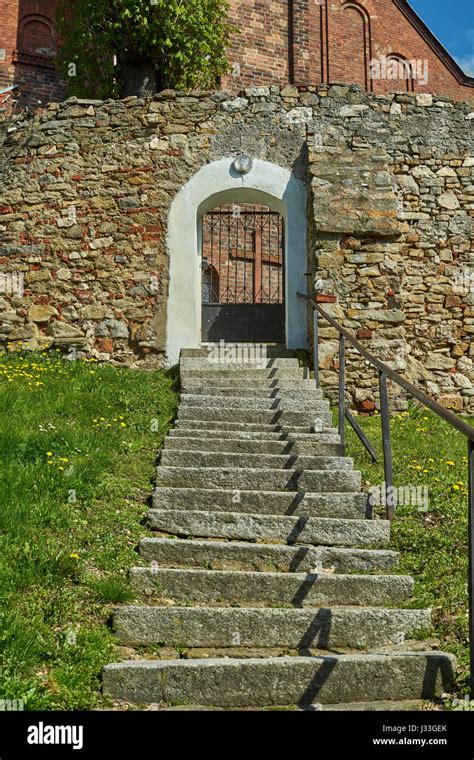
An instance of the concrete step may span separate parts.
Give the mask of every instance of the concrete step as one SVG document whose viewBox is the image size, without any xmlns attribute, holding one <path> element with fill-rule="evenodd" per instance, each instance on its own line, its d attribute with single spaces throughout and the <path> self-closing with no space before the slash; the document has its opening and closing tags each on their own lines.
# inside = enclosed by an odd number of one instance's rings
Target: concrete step
<svg viewBox="0 0 474 760">
<path fill-rule="evenodd" d="M 425 710 L 425 704 L 423 700 L 420 699 L 416 700 L 407 700 L 364 702 L 354 702 L 320 706 L 317 708 L 327 712 L 404 712 L 412 712 Z M 205 709 L 212 709 L 210 708 L 202 708 Z"/>
<path fill-rule="evenodd" d="M 258 369 L 254 368 L 225 367 L 217 365 L 209 368 L 187 368 L 180 370 L 181 382 L 184 388 L 189 381 L 195 380 L 199 379 L 206 382 L 209 380 L 218 380 L 222 383 L 232 379 L 241 385 L 252 382 L 257 381 L 264 383 L 271 381 L 302 381 L 306 380 L 303 368 L 293 367 L 271 367 Z"/>
<path fill-rule="evenodd" d="M 235 423 L 249 423 L 253 425 L 288 425 L 307 426 L 310 433 L 315 420 L 320 421 L 324 427 L 331 425 L 333 415 L 328 411 L 313 409 L 296 411 L 284 409 L 271 410 L 245 409 L 224 409 L 212 407 L 180 406 L 178 410 L 178 421 L 199 421 Z"/>
<path fill-rule="evenodd" d="M 227 452 L 224 444 L 223 452 L 203 451 L 184 451 L 168 449 L 162 450 L 160 461 L 163 466 L 175 467 L 214 468 L 224 467 L 239 468 L 259 468 L 266 469 L 273 468 L 282 470 L 286 469 L 313 470 L 353 470 L 353 459 L 346 457 L 318 456 L 292 454 L 286 455 L 251 453 L 241 453 Z"/>
<path fill-rule="evenodd" d="M 274 605 L 299 607 L 336 605 L 373 606 L 375 600 L 379 606 L 397 604 L 409 599 L 413 591 L 413 581 L 409 576 L 393 575 L 339 575 L 327 573 L 295 573 L 197 570 L 193 569 L 165 569 L 155 566 L 150 568 L 137 567 L 130 569 L 130 581 L 134 592 L 148 596 L 207 604 L 219 602 Z"/>
<path fill-rule="evenodd" d="M 164 451 L 181 451 L 198 452 L 202 451 L 213 452 L 224 452 L 240 454 L 247 454 L 291 456 L 303 455 L 343 457 L 345 452 L 344 447 L 340 443 L 332 442 L 290 441 L 233 439 L 204 436 L 200 437 L 168 436 L 164 443 Z"/>
<path fill-rule="evenodd" d="M 314 386 L 314 381 L 302 381 L 298 384 L 294 383 L 288 384 L 285 387 L 265 385 L 255 385 L 243 387 L 241 385 L 233 386 L 207 386 L 201 383 L 194 388 L 192 384 L 182 390 L 184 394 L 203 396 L 210 396 L 214 399 L 226 398 L 230 397 L 247 399 L 252 398 L 258 398 L 269 399 L 287 395 L 293 398 L 297 398 L 313 400 L 320 400 L 324 398 L 322 391 Z"/>
<path fill-rule="evenodd" d="M 371 516 L 368 506 L 368 494 L 359 492 L 318 494 L 317 493 L 243 490 L 190 488 L 157 487 L 153 494 L 152 503 L 154 508 L 161 509 L 189 510 L 191 508 L 199 510 L 226 512 L 238 510 L 249 514 L 292 515 L 303 515 L 311 517 L 331 517 L 361 519 Z"/>
<path fill-rule="evenodd" d="M 181 436 L 192 435 L 192 437 L 202 437 L 206 439 L 208 436 L 257 440 L 273 439 L 277 440 L 314 441 L 341 442 L 338 433 L 331 428 L 324 426 L 320 432 L 315 433 L 312 425 L 301 426 L 255 425 L 244 423 L 226 423 L 186 420 L 177 420 L 173 429 L 169 431 L 169 436 Z"/>
<path fill-rule="evenodd" d="M 291 357 L 271 357 L 267 358 L 263 355 L 258 357 L 254 360 L 251 359 L 247 361 L 245 357 L 227 360 L 225 356 L 217 356 L 210 351 L 207 355 L 199 356 L 189 356 L 180 360 L 180 373 L 186 373 L 191 370 L 196 370 L 201 369 L 206 370 L 230 372 L 237 371 L 261 371 L 267 369 L 299 369 L 300 365 L 298 359 Z"/>
<path fill-rule="evenodd" d="M 295 349 L 288 349 L 285 345 L 265 343 L 250 343 L 242 345 L 246 347 L 244 349 L 249 356 L 251 351 L 262 353 L 270 358 L 294 358 L 298 355 Z M 237 344 L 230 344 L 223 341 L 221 342 L 210 342 L 198 348 L 184 348 L 180 350 L 180 359 L 200 357 L 207 357 L 211 351 L 218 349 L 222 350 L 231 349 L 234 351 Z"/>
<path fill-rule="evenodd" d="M 361 491 L 361 472 L 350 470 L 333 471 L 329 470 L 311 471 L 267 469 L 231 468 L 198 468 L 159 466 L 157 469 L 156 486 L 184 487 L 214 489 L 258 490 L 307 491 L 314 493 L 328 493 L 336 491 L 342 493 Z"/>
<path fill-rule="evenodd" d="M 431 627 L 431 610 L 400 610 L 373 608 L 355 608 L 339 607 L 312 609 L 233 608 L 210 608 L 138 606 L 127 606 L 116 609 L 113 619 L 114 630 L 122 644 L 130 646 L 148 646 L 162 641 L 168 647 L 176 646 L 194 648 L 274 648 L 283 647 L 298 651 L 312 649 L 325 649 L 337 647 L 349 649 L 360 649 L 401 644 L 417 630 Z"/>
<path fill-rule="evenodd" d="M 145 538 L 140 541 L 139 547 L 140 555 L 146 560 L 167 568 L 190 567 L 217 570 L 234 570 L 304 572 L 327 570 L 341 574 L 357 572 L 361 573 L 386 572 L 399 566 L 399 554 L 393 551 L 382 549 L 359 549 L 340 547 L 321 547 L 279 544 L 251 543 L 240 541 L 190 540 L 163 538 Z"/>
<path fill-rule="evenodd" d="M 226 435 L 230 432 L 235 431 L 260 434 L 269 432 L 287 435 L 312 435 L 328 429 L 331 423 L 320 419 L 318 414 L 318 419 L 312 420 L 303 424 L 289 424 L 284 420 L 278 423 L 245 422 L 191 419 L 177 419 L 175 422 L 175 429 L 181 429 L 190 430 L 195 429 L 206 432 L 209 430 L 215 430 L 224 431 Z M 315 433 L 316 424 L 319 427 Z"/>
<path fill-rule="evenodd" d="M 181 377 L 181 388 L 187 392 L 220 393 L 227 390 L 232 395 L 232 391 L 237 391 L 238 395 L 253 395 L 253 391 L 265 395 L 275 390 L 281 390 L 290 392 L 307 391 L 322 395 L 322 392 L 316 389 L 314 380 L 305 379 L 301 373 L 287 377 L 255 375 L 252 371 L 251 386 L 249 382 L 249 377 L 235 372 L 230 374 L 212 372 L 204 376 L 189 374 Z"/>
<path fill-rule="evenodd" d="M 316 703 L 327 704 L 431 699 L 451 689 L 456 659 L 451 655 L 438 652 L 397 654 L 361 654 L 329 655 L 321 657 L 288 657 L 243 659 L 137 660 L 109 664 L 104 668 L 103 690 L 105 695 L 115 699 L 143 703 L 161 703 L 180 702 L 221 707 L 252 707 L 294 704 L 308 705 Z"/>
<path fill-rule="evenodd" d="M 308 395 L 302 396 L 295 394 L 290 396 L 285 395 L 277 398 L 251 397 L 243 396 L 239 397 L 191 394 L 181 394 L 181 408 L 196 407 L 216 409 L 236 409 L 241 410 L 256 409 L 257 411 L 286 409 L 294 411 L 329 411 L 329 401 Z"/>
<path fill-rule="evenodd" d="M 380 520 L 361 520 L 288 516 L 258 515 L 239 512 L 212 512 L 192 510 L 153 510 L 148 513 L 148 524 L 151 529 L 177 536 L 191 536 L 209 538 L 239 539 L 248 541 L 269 540 L 292 544 L 304 544 L 334 546 L 371 547 L 387 545 L 390 539 L 390 522 Z"/>
<path fill-rule="evenodd" d="M 397 701 L 385 701 L 350 703 L 341 703 L 329 705 L 316 704 L 312 705 L 279 705 L 248 707 L 220 707 L 208 705 L 193 705 L 189 703 L 162 707 L 156 707 L 156 712 L 245 712 L 249 711 L 256 712 L 336 712 L 373 712 L 377 711 L 384 712 L 408 712 L 421 711 L 425 709 L 425 702 L 421 700 L 401 700 Z"/>
</svg>

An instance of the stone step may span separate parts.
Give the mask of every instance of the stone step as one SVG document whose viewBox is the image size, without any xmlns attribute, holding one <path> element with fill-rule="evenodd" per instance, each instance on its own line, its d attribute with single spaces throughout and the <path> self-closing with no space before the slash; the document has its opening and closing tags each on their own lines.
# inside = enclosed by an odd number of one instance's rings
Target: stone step
<svg viewBox="0 0 474 760">
<path fill-rule="evenodd" d="M 156 712 L 249 712 L 273 712 L 277 711 L 294 712 L 349 712 L 353 711 L 364 712 L 408 712 L 421 711 L 425 709 L 425 702 L 421 700 L 400 700 L 396 701 L 355 702 L 326 705 L 317 704 L 309 705 L 278 705 L 250 707 L 220 707 L 208 705 L 193 705 L 189 703 L 162 707 L 156 707 Z"/>
<path fill-rule="evenodd" d="M 209 380 L 218 380 L 222 383 L 232 379 L 241 385 L 256 381 L 267 383 L 269 381 L 302 381 L 306 380 L 303 368 L 293 367 L 273 367 L 258 369 L 253 368 L 225 367 L 216 365 L 215 367 L 203 368 L 186 368 L 180 371 L 181 382 L 184 388 L 189 381 L 195 380 L 199 379 L 206 382 Z"/>
<path fill-rule="evenodd" d="M 186 423 L 177 420 L 176 427 L 169 431 L 168 436 L 175 437 L 183 437 L 202 438 L 206 440 L 210 437 L 219 438 L 223 437 L 242 440 L 257 441 L 273 440 L 278 441 L 323 441 L 329 443 L 340 443 L 340 438 L 336 430 L 325 428 L 319 433 L 310 433 L 310 427 L 294 428 L 292 433 L 290 428 L 279 429 L 279 425 L 251 425 L 243 423 L 230 424 L 215 422 L 190 421 Z M 307 430 L 308 432 L 297 432 L 300 430 Z"/>
<path fill-rule="evenodd" d="M 264 469 L 273 468 L 282 470 L 286 469 L 313 470 L 353 470 L 353 459 L 346 457 L 318 456 L 290 454 L 286 455 L 226 452 L 225 445 L 222 452 L 204 451 L 184 451 L 168 449 L 162 450 L 160 461 L 163 466 L 178 467 L 218 468 L 222 467 L 231 468 L 260 468 Z"/>
<path fill-rule="evenodd" d="M 300 384 L 292 383 L 284 387 L 276 386 L 272 387 L 252 384 L 252 386 L 241 387 L 240 385 L 235 386 L 206 386 L 206 384 L 200 384 L 195 387 L 192 384 L 182 389 L 185 394 L 196 396 L 209 396 L 215 399 L 226 398 L 230 397 L 247 399 L 254 398 L 272 399 L 287 395 L 293 398 L 297 398 L 313 400 L 320 400 L 324 398 L 322 391 L 316 388 L 313 381 L 302 381 Z"/>
<path fill-rule="evenodd" d="M 390 539 L 390 522 L 380 520 L 362 520 L 289 516 L 257 515 L 240 512 L 213 512 L 192 510 L 160 510 L 152 509 L 148 514 L 148 524 L 151 529 L 177 536 L 191 536 L 209 538 L 239 539 L 248 541 L 269 540 L 292 544 L 307 544 L 333 546 L 372 547 L 386 545 Z"/>
<path fill-rule="evenodd" d="M 455 656 L 438 652 L 418 652 L 398 654 L 332 654 L 320 657 L 291 657 L 232 659 L 135 660 L 105 665 L 103 680 L 103 693 L 110 698 L 140 703 L 165 703 L 177 702 L 225 707 L 252 707 L 296 704 L 300 705 L 350 703 L 431 699 L 452 689 Z"/>
<path fill-rule="evenodd" d="M 168 436 L 164 441 L 164 451 L 190 451 L 199 452 L 204 450 L 208 452 L 220 452 L 248 454 L 291 456 L 305 455 L 343 457 L 345 452 L 345 447 L 339 443 L 333 442 L 302 441 L 254 440 L 204 436 L 200 437 Z"/>
<path fill-rule="evenodd" d="M 295 425 L 284 422 L 269 424 L 245 422 L 187 419 L 177 419 L 175 422 L 175 429 L 183 429 L 190 430 L 195 429 L 206 432 L 209 430 L 217 430 L 224 431 L 226 435 L 230 432 L 237 431 L 248 433 L 256 433 L 260 434 L 269 432 L 291 436 L 298 435 L 315 435 L 321 432 L 329 429 L 329 423 L 320 419 L 315 419 L 308 423 Z M 314 432 L 317 424 L 318 430 Z"/>
<path fill-rule="evenodd" d="M 228 392 L 233 395 L 232 391 L 237 391 L 238 395 L 253 395 L 253 391 L 265 395 L 275 390 L 280 390 L 290 392 L 313 392 L 322 397 L 322 392 L 316 388 L 314 380 L 305 379 L 303 375 L 284 377 L 272 376 L 267 377 L 251 375 L 251 386 L 249 382 L 249 378 L 238 373 L 227 374 L 226 373 L 211 373 L 205 377 L 192 375 L 181 376 L 181 386 L 184 391 L 195 393 L 202 392 L 206 394 Z"/>
<path fill-rule="evenodd" d="M 386 572 L 399 566 L 399 553 L 383 549 L 359 549 L 340 547 L 321 547 L 277 544 L 249 543 L 240 541 L 190 540 L 163 538 L 145 538 L 140 541 L 139 547 L 140 555 L 146 560 L 168 568 L 189 567 L 217 570 L 235 570 L 301 572 L 328 570 L 342 574 L 357 572 L 361 573 Z"/>
<path fill-rule="evenodd" d="M 240 410 L 255 409 L 259 411 L 287 409 L 294 411 L 329 411 L 329 401 L 306 395 L 302 397 L 296 394 L 276 398 L 252 397 L 239 397 L 191 394 L 184 393 L 181 397 L 181 408 L 196 407 L 218 409 L 236 409 Z"/>
<path fill-rule="evenodd" d="M 332 517 L 360 519 L 372 516 L 368 504 L 368 495 L 364 493 L 334 493 L 323 494 L 299 492 L 267 491 L 191 488 L 157 487 L 153 493 L 152 503 L 154 508 L 161 509 L 189 510 L 191 508 L 199 510 L 226 512 L 238 510 L 249 514 L 290 515 L 304 515 L 312 517 Z"/>
<path fill-rule="evenodd" d="M 269 369 L 299 369 L 300 365 L 298 359 L 293 357 L 271 357 L 259 356 L 255 361 L 251 360 L 247 361 L 245 357 L 233 359 L 233 358 L 228 359 L 223 355 L 217 355 L 210 352 L 206 355 L 200 356 L 190 356 L 185 358 L 180 361 L 180 373 L 186 374 L 189 370 L 205 370 L 231 372 L 236 371 L 261 371 Z"/>
<path fill-rule="evenodd" d="M 122 644 L 129 646 L 149 646 L 162 641 L 166 647 L 176 646 L 194 648 L 258 648 L 265 649 L 283 647 L 295 650 L 325 649 L 337 647 L 348 649 L 366 649 L 378 646 L 400 645 L 416 631 L 431 627 L 431 610 L 399 610 L 395 609 L 338 607 L 314 609 L 228 608 L 210 608 L 139 606 L 126 606 L 116 609 L 113 619 L 114 630 Z"/>
<path fill-rule="evenodd" d="M 288 349 L 285 345 L 260 343 L 254 344 L 249 343 L 244 345 L 248 348 L 245 349 L 250 356 L 249 351 L 263 352 L 270 358 L 295 358 L 297 354 L 295 349 Z M 230 348 L 235 349 L 236 344 L 230 345 L 224 341 L 215 343 L 211 342 L 207 343 L 199 348 L 184 348 L 180 350 L 180 359 L 200 357 L 207 357 L 210 351 L 215 351 L 215 349 L 223 349 Z"/>
<path fill-rule="evenodd" d="M 423 711 L 425 708 L 425 703 L 420 699 L 416 700 L 390 700 L 370 702 L 370 701 L 358 703 L 354 702 L 320 706 L 321 711 L 329 712 L 383 712 L 408 712 Z"/>
<path fill-rule="evenodd" d="M 328 573 L 294 573 L 234 571 L 221 570 L 171 569 L 154 566 L 150 568 L 136 567 L 130 570 L 130 585 L 136 593 L 158 598 L 191 601 L 199 604 L 220 603 L 262 603 L 266 605 L 289 605 L 295 607 L 324 606 L 328 605 L 373 606 L 375 600 L 379 606 L 400 603 L 409 599 L 413 591 L 413 579 L 407 576 L 397 575 L 339 575 Z"/>
<path fill-rule="evenodd" d="M 342 493 L 361 491 L 361 472 L 349 470 L 330 471 L 332 470 L 311 471 L 266 469 L 232 468 L 198 468 L 159 466 L 157 469 L 156 486 L 184 487 L 214 489 L 263 490 L 309 491 L 313 493 L 328 493 L 336 491 Z"/>
<path fill-rule="evenodd" d="M 236 423 L 248 423 L 254 425 L 285 425 L 308 426 L 308 432 L 311 432 L 311 427 L 316 419 L 324 426 L 329 426 L 333 420 L 330 411 L 312 409 L 296 411 L 284 409 L 270 410 L 246 409 L 225 409 L 209 407 L 198 407 L 180 406 L 178 410 L 178 421 L 198 421 Z"/>
</svg>

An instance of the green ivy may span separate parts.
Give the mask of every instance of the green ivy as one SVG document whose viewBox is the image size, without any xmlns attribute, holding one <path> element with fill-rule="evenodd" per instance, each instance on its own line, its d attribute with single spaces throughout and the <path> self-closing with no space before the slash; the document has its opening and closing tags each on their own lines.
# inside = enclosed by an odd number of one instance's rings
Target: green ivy
<svg viewBox="0 0 474 760">
<path fill-rule="evenodd" d="M 228 22 L 229 0 L 74 0 L 60 0 L 57 15 L 57 24 L 62 42 L 59 60 L 61 72 L 69 87 L 70 94 L 82 97 L 118 97 L 123 93 L 124 66 L 150 65 L 155 72 L 157 90 L 168 88 L 183 90 L 216 88 L 219 76 L 230 70 L 226 53 L 230 36 L 235 30 Z"/>
</svg>

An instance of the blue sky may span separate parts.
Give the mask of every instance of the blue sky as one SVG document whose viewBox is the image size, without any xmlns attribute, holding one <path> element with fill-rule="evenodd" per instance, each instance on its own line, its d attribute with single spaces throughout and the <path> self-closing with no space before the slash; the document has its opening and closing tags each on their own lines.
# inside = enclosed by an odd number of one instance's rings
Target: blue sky
<svg viewBox="0 0 474 760">
<path fill-rule="evenodd" d="M 474 0 L 409 0 L 409 3 L 456 60 L 466 73 L 474 77 Z"/>
</svg>

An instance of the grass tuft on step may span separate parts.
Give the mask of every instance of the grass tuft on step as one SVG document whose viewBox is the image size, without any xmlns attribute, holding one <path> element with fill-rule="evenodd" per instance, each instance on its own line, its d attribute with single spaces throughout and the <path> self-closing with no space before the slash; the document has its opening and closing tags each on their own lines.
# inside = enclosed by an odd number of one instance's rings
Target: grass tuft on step
<svg viewBox="0 0 474 760">
<path fill-rule="evenodd" d="M 125 571 L 136 562 L 135 548 L 144 531 L 141 521 L 147 512 L 156 456 L 175 414 L 177 401 L 172 374 L 164 372 L 139 372 L 111 366 L 100 366 L 94 361 L 69 361 L 57 354 L 23 352 L 0 355 L 0 457 L 3 465 L 0 483 L 0 699 L 22 699 L 26 710 L 88 710 L 100 705 L 100 678 L 103 665 L 117 658 L 116 643 L 108 624 L 114 604 L 132 600 Z"/>
</svg>

